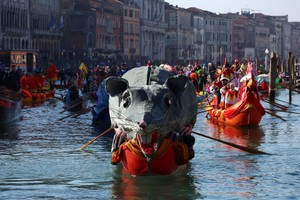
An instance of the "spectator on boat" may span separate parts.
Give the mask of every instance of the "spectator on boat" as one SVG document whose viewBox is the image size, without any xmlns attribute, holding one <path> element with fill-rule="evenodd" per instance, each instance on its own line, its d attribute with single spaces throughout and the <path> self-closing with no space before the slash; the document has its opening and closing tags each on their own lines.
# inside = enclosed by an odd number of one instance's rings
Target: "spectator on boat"
<svg viewBox="0 0 300 200">
<path fill-rule="evenodd" d="M 196 72 L 194 71 L 196 70 L 192 70 L 190 74 L 190 78 L 192 82 L 195 87 L 197 92 L 199 92 L 198 81 L 198 76 Z"/>
<path fill-rule="evenodd" d="M 215 79 L 216 68 L 212 63 L 208 63 L 208 69 L 210 77 L 210 79 L 212 82 L 216 80 Z"/>
<path fill-rule="evenodd" d="M 10 69 L 6 72 L 5 72 L 3 77 L 3 81 L 5 85 L 8 89 L 16 91 L 16 92 L 20 90 L 21 86 L 20 82 L 20 78 L 21 78 L 18 72 L 17 73 L 16 65 L 11 65 Z"/>
<path fill-rule="evenodd" d="M 229 88 L 225 95 L 225 108 L 228 108 L 237 102 L 238 96 L 238 92 L 235 88 L 234 84 L 233 83 L 229 83 Z"/>
<path fill-rule="evenodd" d="M 57 79 L 58 72 L 56 66 L 52 63 L 51 63 L 47 70 L 47 78 L 50 84 L 50 90 L 54 90 L 55 84 L 55 82 Z"/>
<path fill-rule="evenodd" d="M 29 89 L 29 75 L 27 71 L 21 78 L 21 85 L 22 89 L 30 90 Z"/>
<path fill-rule="evenodd" d="M 222 86 L 220 90 L 220 101 L 219 105 L 220 109 L 225 109 L 225 96 L 228 90 L 229 90 L 228 83 L 229 79 L 226 77 L 221 77 Z"/>
<path fill-rule="evenodd" d="M 121 68 L 119 72 L 118 71 L 118 76 L 121 77 L 127 72 L 127 67 L 125 63 L 122 63 L 121 66 Z"/>
<path fill-rule="evenodd" d="M 228 81 L 233 79 L 234 77 L 234 72 L 231 68 L 229 64 L 229 63 L 226 62 L 222 69 L 221 76 L 225 77 L 229 80 Z"/>
<path fill-rule="evenodd" d="M 23 72 L 20 66 L 18 66 L 17 69 L 18 70 L 16 70 L 20 77 L 22 77 L 23 73 Z"/>
<path fill-rule="evenodd" d="M 184 68 L 185 75 L 186 75 L 191 81 L 190 76 L 192 70 L 192 66 L 190 63 L 188 66 Z"/>
<path fill-rule="evenodd" d="M 88 71 L 88 70 L 85 64 L 83 63 L 81 63 L 79 67 L 80 73 L 80 77 L 82 81 L 85 81 L 87 77 Z"/>
<path fill-rule="evenodd" d="M 204 71 L 202 67 L 200 66 L 196 67 L 198 68 L 197 73 L 196 71 L 198 78 L 198 88 L 199 92 L 202 91 L 203 91 L 204 74 Z"/>
<path fill-rule="evenodd" d="M 219 94 L 218 96 L 219 92 L 219 88 L 216 86 L 213 87 L 211 91 L 213 92 L 213 97 L 211 101 L 209 101 L 209 105 L 213 107 L 212 108 L 216 109 L 217 108 L 219 107 L 218 100 L 219 96 L 218 98 Z"/>
<path fill-rule="evenodd" d="M 175 67 L 168 64 L 164 64 L 163 66 L 163 70 L 164 69 L 175 74 L 175 75 L 179 73 L 178 72 L 176 68 Z"/>
<path fill-rule="evenodd" d="M 28 79 L 29 89 L 31 92 L 37 92 L 38 88 L 40 87 L 38 78 L 37 74 L 32 74 L 34 75 L 30 75 Z"/>
<path fill-rule="evenodd" d="M 239 70 L 235 72 L 235 76 L 233 80 L 233 83 L 235 87 L 240 88 L 241 84 L 240 79 L 241 81 L 242 76 L 242 72 Z"/>
<path fill-rule="evenodd" d="M 106 93 L 106 88 L 105 88 L 108 78 L 105 78 L 100 84 L 96 93 L 97 97 L 98 97 L 97 101 L 97 105 L 93 107 L 92 112 L 93 118 L 93 122 L 97 122 L 101 117 L 109 116 L 109 96 L 107 92 Z"/>
<path fill-rule="evenodd" d="M 66 95 L 66 99 L 65 100 L 67 105 L 70 105 L 68 106 L 72 105 L 72 103 L 77 101 L 79 98 L 79 92 L 78 88 L 74 85 L 72 85 L 68 90 Z"/>
<path fill-rule="evenodd" d="M 43 73 L 41 69 L 38 71 L 37 77 L 38 85 L 38 90 L 41 91 L 42 91 L 45 85 L 46 77 Z"/>
<path fill-rule="evenodd" d="M 59 69 L 58 76 L 60 80 L 60 84 L 62 87 L 62 85 L 66 86 L 66 76 L 64 68 L 63 67 L 60 71 Z"/>
</svg>

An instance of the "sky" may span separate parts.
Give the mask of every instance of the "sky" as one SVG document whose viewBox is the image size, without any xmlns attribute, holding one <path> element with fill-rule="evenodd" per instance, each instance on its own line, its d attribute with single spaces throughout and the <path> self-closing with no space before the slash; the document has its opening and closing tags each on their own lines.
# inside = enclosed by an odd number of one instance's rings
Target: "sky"
<svg viewBox="0 0 300 200">
<path fill-rule="evenodd" d="M 300 0 L 164 0 L 167 2 L 175 6 L 178 5 L 178 7 L 184 8 L 195 7 L 212 12 L 217 14 L 222 13 L 226 13 L 230 12 L 234 13 L 238 12 L 240 13 L 242 9 L 250 9 L 251 13 L 261 13 L 267 15 L 277 16 L 288 15 L 288 22 L 300 22 Z"/>
</svg>

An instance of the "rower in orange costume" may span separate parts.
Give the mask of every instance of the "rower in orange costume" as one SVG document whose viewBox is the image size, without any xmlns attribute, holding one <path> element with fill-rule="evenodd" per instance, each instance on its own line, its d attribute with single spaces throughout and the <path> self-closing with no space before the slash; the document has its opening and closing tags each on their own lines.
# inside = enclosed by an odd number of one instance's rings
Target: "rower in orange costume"
<svg viewBox="0 0 300 200">
<path fill-rule="evenodd" d="M 50 90 L 54 90 L 55 82 L 57 79 L 58 71 L 56 67 L 52 62 L 47 70 L 47 78 L 50 84 Z"/>
</svg>

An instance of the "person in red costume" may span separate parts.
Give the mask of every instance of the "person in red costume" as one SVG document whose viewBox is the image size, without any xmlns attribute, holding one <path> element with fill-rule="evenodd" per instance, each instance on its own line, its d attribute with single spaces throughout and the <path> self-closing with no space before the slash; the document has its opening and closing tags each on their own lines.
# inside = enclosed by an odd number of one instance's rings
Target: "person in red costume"
<svg viewBox="0 0 300 200">
<path fill-rule="evenodd" d="M 30 92 L 29 75 L 27 71 L 21 78 L 20 83 L 21 83 L 22 93 L 23 98 L 29 97 L 32 98 L 32 94 Z"/>
<path fill-rule="evenodd" d="M 42 74 L 44 73 L 40 72 L 39 72 L 37 76 L 38 81 L 39 85 L 39 86 L 38 90 L 42 91 L 44 87 L 46 79 L 46 76 Z"/>
<path fill-rule="evenodd" d="M 231 81 L 234 77 L 234 71 L 231 69 L 229 64 L 227 63 L 226 62 L 222 69 L 221 76 L 223 77 L 225 77 L 229 80 L 227 81 Z"/>
<path fill-rule="evenodd" d="M 51 63 L 47 70 L 47 78 L 50 84 L 50 90 L 54 90 L 55 82 L 57 79 L 58 71 L 56 67 L 53 63 Z"/>
<path fill-rule="evenodd" d="M 28 81 L 29 79 L 29 88 L 31 92 L 37 92 L 39 85 L 38 79 L 36 75 L 30 75 Z"/>
<path fill-rule="evenodd" d="M 237 102 L 238 96 L 238 92 L 235 88 L 233 83 L 229 83 L 229 90 L 226 92 L 225 97 L 225 108 L 227 108 L 231 106 Z"/>
</svg>

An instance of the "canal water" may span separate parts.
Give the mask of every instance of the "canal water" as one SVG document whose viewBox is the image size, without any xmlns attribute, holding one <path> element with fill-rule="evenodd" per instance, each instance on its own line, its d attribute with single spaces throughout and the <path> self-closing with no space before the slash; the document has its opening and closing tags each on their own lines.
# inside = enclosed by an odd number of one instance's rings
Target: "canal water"
<svg viewBox="0 0 300 200">
<path fill-rule="evenodd" d="M 210 139 L 195 135 L 196 139 L 195 150 L 195 158 L 190 161 L 186 168 L 171 176 L 152 176 L 134 177 L 123 173 L 120 165 L 115 166 L 110 164 L 111 159 L 110 148 L 112 137 L 102 137 L 87 147 L 83 151 L 77 150 L 82 146 L 102 132 L 99 128 L 92 125 L 90 113 L 73 118 L 58 119 L 71 114 L 67 112 L 61 113 L 63 104 L 59 99 L 54 99 L 37 106 L 22 109 L 22 119 L 9 127 L 1 127 L 0 150 L 0 199 L 11 200 L 18 199 L 60 199 L 64 200 L 75 199 L 154 199 L 158 200 L 173 199 L 289 199 L 300 199 L 299 187 L 300 183 L 300 115 L 286 112 L 275 112 L 288 121 L 266 114 L 263 118 L 259 127 L 249 128 L 238 128 L 216 125 L 207 120 L 204 113 L 199 114 L 194 131 L 219 139 L 269 153 L 269 155 L 263 155 L 251 154 Z M 282 101 L 288 101 L 288 90 L 279 90 L 277 98 L 277 103 L 288 106 L 290 111 L 300 112 L 299 94 L 292 95 L 294 104 L 290 105 Z M 264 108 L 279 109 L 267 103 L 263 102 Z"/>
</svg>

